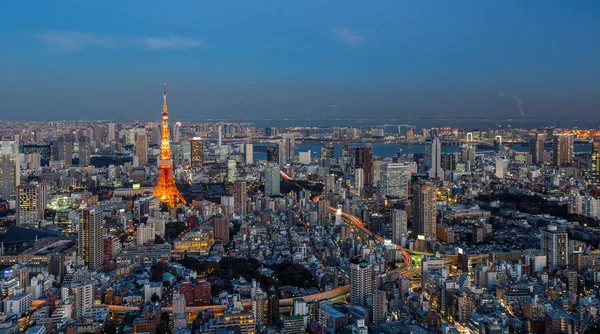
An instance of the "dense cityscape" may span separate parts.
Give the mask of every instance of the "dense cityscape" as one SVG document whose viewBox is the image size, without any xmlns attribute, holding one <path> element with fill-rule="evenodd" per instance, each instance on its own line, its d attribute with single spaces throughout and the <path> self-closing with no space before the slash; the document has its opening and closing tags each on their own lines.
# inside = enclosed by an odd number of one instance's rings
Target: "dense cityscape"
<svg viewBox="0 0 600 334">
<path fill-rule="evenodd" d="M 372 126 L 299 126 L 259 127 L 250 122 L 170 122 L 166 87 L 161 119 L 157 103 L 155 122 L 67 121 L 3 121 L 0 126 L 0 206 L 2 243 L 0 249 L 2 308 L 0 333 L 509 333 L 594 333 L 599 330 L 600 286 L 600 129 L 534 128 L 483 125 L 464 129 L 457 126 L 419 127 L 408 124 L 384 124 Z"/>
</svg>

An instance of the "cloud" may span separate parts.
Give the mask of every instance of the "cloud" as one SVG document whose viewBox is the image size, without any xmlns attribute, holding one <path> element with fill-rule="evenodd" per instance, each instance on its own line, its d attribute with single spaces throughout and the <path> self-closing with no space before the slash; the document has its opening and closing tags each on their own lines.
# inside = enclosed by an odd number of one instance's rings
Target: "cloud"
<svg viewBox="0 0 600 334">
<path fill-rule="evenodd" d="M 180 50 L 198 47 L 203 44 L 201 40 L 174 35 L 159 37 L 115 35 L 105 35 L 71 31 L 47 31 L 36 36 L 38 40 L 50 47 L 51 53 L 66 54 L 78 52 L 90 47 L 103 48 L 111 48 L 137 46 L 152 50 Z"/>
<path fill-rule="evenodd" d="M 360 45 L 365 42 L 365 37 L 355 32 L 349 27 L 337 27 L 331 29 L 331 33 L 333 34 L 334 38 L 348 46 L 355 47 Z"/>
<path fill-rule="evenodd" d="M 174 35 L 170 35 L 166 37 L 145 37 L 141 39 L 141 44 L 145 47 L 152 50 L 158 50 L 187 49 L 197 47 L 201 45 L 203 41 L 196 39 L 188 38 L 180 36 Z"/>
<path fill-rule="evenodd" d="M 117 41 L 109 37 L 80 32 L 66 31 L 48 31 L 37 36 L 39 40 L 49 46 L 54 53 L 71 53 L 80 51 L 90 46 L 105 48 L 117 47 L 118 45 Z"/>
</svg>

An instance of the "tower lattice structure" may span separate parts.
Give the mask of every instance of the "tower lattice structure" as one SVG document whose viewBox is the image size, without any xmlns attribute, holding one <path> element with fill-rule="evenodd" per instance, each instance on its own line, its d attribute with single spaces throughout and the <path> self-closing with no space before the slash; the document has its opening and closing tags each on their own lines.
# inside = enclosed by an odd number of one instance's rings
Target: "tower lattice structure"
<svg viewBox="0 0 600 334">
<path fill-rule="evenodd" d="M 163 97 L 164 99 L 163 105 L 162 120 L 161 151 L 159 163 L 159 171 L 157 184 L 153 193 L 161 202 L 166 204 L 172 208 L 186 203 L 183 197 L 175 185 L 175 181 L 173 175 L 171 155 L 170 150 L 167 101 L 166 84 L 165 84 Z"/>
</svg>

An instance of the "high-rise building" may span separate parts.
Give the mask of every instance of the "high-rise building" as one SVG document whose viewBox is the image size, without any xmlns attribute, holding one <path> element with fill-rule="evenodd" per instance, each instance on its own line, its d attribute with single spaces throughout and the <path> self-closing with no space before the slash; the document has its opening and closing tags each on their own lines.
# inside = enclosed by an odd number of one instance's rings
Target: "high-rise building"
<svg viewBox="0 0 600 334">
<path fill-rule="evenodd" d="M 365 179 L 364 170 L 361 168 L 356 168 L 354 174 L 354 184 L 356 189 L 360 192 L 361 192 L 364 187 Z"/>
<path fill-rule="evenodd" d="M 559 134 L 554 136 L 553 137 L 553 164 L 556 166 L 560 166 L 564 164 L 568 164 L 572 162 L 574 149 L 573 134 Z"/>
<path fill-rule="evenodd" d="M 355 158 L 356 168 L 361 168 L 364 172 L 364 185 L 368 188 L 373 186 L 373 158 L 372 147 L 357 147 L 355 153 L 356 151 Z"/>
<path fill-rule="evenodd" d="M 599 140 L 595 140 L 592 144 L 592 169 L 591 174 L 592 178 L 595 182 L 600 183 L 600 142 Z"/>
<path fill-rule="evenodd" d="M 260 292 L 255 293 L 252 297 L 252 309 L 255 320 L 258 323 L 264 324 L 266 319 L 265 318 L 265 313 L 266 297 L 265 293 L 261 290 Z"/>
<path fill-rule="evenodd" d="M 460 161 L 460 155 L 457 151 L 452 153 L 442 153 L 441 156 L 441 168 L 444 170 L 448 170 L 452 171 L 457 169 L 457 165 Z"/>
<path fill-rule="evenodd" d="M 407 236 L 408 231 L 407 222 L 407 215 L 406 211 L 399 209 L 394 209 L 392 213 L 392 240 L 395 244 L 403 246 L 404 240 Z"/>
<path fill-rule="evenodd" d="M 96 270 L 102 267 L 103 259 L 103 237 L 102 233 L 103 221 L 102 212 L 98 212 L 94 209 L 85 209 L 80 214 L 78 230 L 78 252 L 85 264 L 92 270 Z"/>
<path fill-rule="evenodd" d="M 373 295 L 373 308 L 372 317 L 374 325 L 379 325 L 386 322 L 387 318 L 388 304 L 387 296 L 385 291 L 377 290 Z"/>
<path fill-rule="evenodd" d="M 295 148 L 294 136 L 290 134 L 284 134 L 281 140 L 278 144 L 278 163 L 283 166 L 283 165 L 291 163 Z"/>
<path fill-rule="evenodd" d="M 22 145 L 20 148 L 20 153 L 25 154 L 32 154 L 36 153 L 39 154 L 40 160 L 40 166 L 48 166 L 50 161 L 54 159 L 54 150 L 52 145 Z"/>
<path fill-rule="evenodd" d="M 432 239 L 436 239 L 436 221 L 437 217 L 436 200 L 436 188 L 431 182 L 420 182 L 415 185 L 413 190 L 412 211 L 415 235 L 423 235 Z"/>
<path fill-rule="evenodd" d="M 20 185 L 17 189 L 17 224 L 22 225 L 37 222 L 44 218 L 44 211 L 47 205 L 48 189 L 48 184 L 44 183 L 34 183 L 27 185 Z"/>
<path fill-rule="evenodd" d="M 267 323 L 271 325 L 277 324 L 280 322 L 279 297 L 277 293 L 273 288 L 269 292 L 267 310 Z"/>
<path fill-rule="evenodd" d="M 506 158 L 500 157 L 496 159 L 496 165 L 495 176 L 498 178 L 504 178 L 508 168 L 508 161 Z"/>
<path fill-rule="evenodd" d="M 440 179 L 444 179 L 444 172 L 441 166 L 441 141 L 436 136 L 431 142 L 430 148 L 427 152 L 426 158 L 426 162 L 429 168 L 428 173 L 431 178 Z"/>
<path fill-rule="evenodd" d="M 545 149 L 544 149 L 546 138 L 546 134 L 537 133 L 530 137 L 529 144 L 529 151 L 532 157 L 532 164 L 543 164 L 545 161 Z"/>
<path fill-rule="evenodd" d="M 239 215 L 247 215 L 247 185 L 246 181 L 240 180 L 235 182 L 234 186 L 235 202 L 234 202 L 237 209 Z"/>
<path fill-rule="evenodd" d="M 269 164 L 265 166 L 265 196 L 276 196 L 280 195 L 280 172 L 278 164 Z"/>
<path fill-rule="evenodd" d="M 135 154 L 138 159 L 139 166 L 144 166 L 148 164 L 148 138 L 145 130 L 136 132 L 135 137 Z"/>
<path fill-rule="evenodd" d="M 230 220 L 228 217 L 224 216 L 219 216 L 214 218 L 213 223 L 214 237 L 216 240 L 220 240 L 223 244 L 228 244 L 229 242 L 229 230 Z"/>
<path fill-rule="evenodd" d="M 547 264 L 547 268 L 550 270 L 554 270 L 562 268 L 568 265 L 568 235 L 567 231 L 560 229 L 555 225 L 548 225 L 546 229 L 542 231 L 541 242 L 541 254 L 546 256 Z"/>
<path fill-rule="evenodd" d="M 237 164 L 236 160 L 230 159 L 229 158 L 227 165 L 227 182 L 231 183 L 236 181 L 237 179 Z"/>
<path fill-rule="evenodd" d="M 136 234 L 136 241 L 137 245 L 142 245 L 153 244 L 155 239 L 155 230 L 154 225 L 141 224 L 137 229 Z"/>
<path fill-rule="evenodd" d="M 94 299 L 94 283 L 89 281 L 72 286 L 73 296 L 73 318 L 78 319 L 82 318 L 83 314 L 91 310 L 93 305 Z"/>
<path fill-rule="evenodd" d="M 184 295 L 179 293 L 174 293 L 172 302 L 173 318 L 173 329 L 183 329 L 187 328 L 186 300 Z"/>
<path fill-rule="evenodd" d="M 322 146 L 320 149 L 320 160 L 323 161 L 327 161 L 325 160 L 330 159 L 334 158 L 334 147 L 332 146 Z"/>
<path fill-rule="evenodd" d="M 367 262 L 355 258 L 351 260 L 350 267 L 350 298 L 351 304 L 354 304 L 363 306 L 367 306 L 367 300 L 372 294 L 373 283 L 372 276 L 372 266 Z"/>
<path fill-rule="evenodd" d="M 200 168 L 203 164 L 204 160 L 203 155 L 203 140 L 199 137 L 194 137 L 190 140 L 191 154 L 191 167 L 194 168 Z"/>
<path fill-rule="evenodd" d="M 356 148 L 352 146 L 346 145 L 344 145 L 341 149 L 341 161 L 343 165 L 345 171 L 353 171 L 356 167 Z"/>
<path fill-rule="evenodd" d="M 408 197 L 408 192 L 409 174 L 407 165 L 400 163 L 386 163 L 380 166 L 380 181 L 382 193 L 388 197 Z"/>
<path fill-rule="evenodd" d="M 57 145 L 57 159 L 65 162 L 65 166 L 72 166 L 73 146 L 73 134 L 64 134 L 58 138 Z"/>
<path fill-rule="evenodd" d="M 20 170 L 18 146 L 16 141 L 3 140 L 0 144 L 0 198 L 7 200 L 16 200 L 17 193 L 16 188 L 20 183 Z"/>
<path fill-rule="evenodd" d="M 254 155 L 253 148 L 253 144 L 251 143 L 246 143 L 245 145 L 244 143 L 245 162 L 247 164 L 253 164 L 254 160 L 253 153 Z"/>
<path fill-rule="evenodd" d="M 79 135 L 78 138 L 79 166 L 86 166 L 90 165 L 91 146 L 91 142 L 90 137 L 83 135 Z"/>
<path fill-rule="evenodd" d="M 173 163 L 171 159 L 171 154 L 169 137 L 168 114 L 166 87 L 165 85 L 163 96 L 162 130 L 161 141 L 161 152 L 159 158 L 159 171 L 157 183 L 153 195 L 168 206 L 173 208 L 179 204 L 185 204 L 186 202 L 176 186 L 173 174 Z"/>
<path fill-rule="evenodd" d="M 115 141 L 115 123 L 108 123 L 107 128 L 107 140 L 108 142 L 112 142 Z"/>
</svg>

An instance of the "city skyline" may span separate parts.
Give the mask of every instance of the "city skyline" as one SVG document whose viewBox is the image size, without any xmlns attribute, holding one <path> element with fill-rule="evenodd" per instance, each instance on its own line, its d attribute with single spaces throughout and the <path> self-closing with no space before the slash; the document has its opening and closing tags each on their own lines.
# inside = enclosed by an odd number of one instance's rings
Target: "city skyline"
<svg viewBox="0 0 600 334">
<path fill-rule="evenodd" d="M 7 11 L 17 13 L 0 23 L 0 39 L 6 47 L 0 58 L 5 76 L 0 91 L 3 102 L 0 111 L 3 119 L 151 119 L 155 109 L 158 85 L 166 81 L 172 87 L 173 109 L 182 119 L 229 118 L 278 118 L 339 117 L 360 118 L 366 115 L 387 118 L 397 117 L 462 118 L 477 114 L 484 118 L 549 119 L 557 121 L 575 118 L 591 119 L 599 109 L 598 88 L 600 69 L 598 65 L 598 4 L 593 2 L 526 4 L 516 1 L 495 4 L 490 2 L 424 3 L 390 3 L 376 5 L 309 2 L 283 5 L 276 3 L 226 5 L 185 3 L 176 6 L 157 3 L 142 7 L 134 3 L 120 5 L 75 3 L 39 4 L 39 10 L 32 12 L 18 3 L 9 3 Z"/>
</svg>

